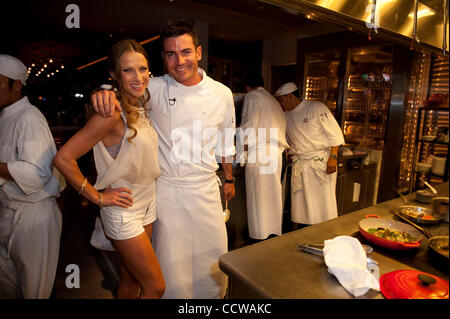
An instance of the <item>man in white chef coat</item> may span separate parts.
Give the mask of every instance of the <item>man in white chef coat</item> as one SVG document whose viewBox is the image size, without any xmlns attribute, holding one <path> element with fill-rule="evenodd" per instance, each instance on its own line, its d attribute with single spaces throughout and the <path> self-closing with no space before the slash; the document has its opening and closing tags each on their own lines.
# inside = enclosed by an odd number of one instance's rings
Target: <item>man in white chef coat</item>
<svg viewBox="0 0 450 319">
<path fill-rule="evenodd" d="M 282 235 L 282 187 L 281 183 L 282 155 L 285 149 L 289 148 L 285 138 L 286 128 L 286 122 L 283 110 L 278 102 L 270 93 L 265 90 L 262 76 L 258 73 L 250 73 L 244 80 L 244 84 L 248 93 L 246 95 L 243 102 L 242 119 L 239 135 L 243 140 L 242 142 L 248 150 L 247 161 L 245 168 L 246 193 L 249 236 L 254 239 L 261 240 L 266 239 L 270 234 Z"/>
<path fill-rule="evenodd" d="M 337 159 L 339 146 L 345 143 L 341 129 L 327 106 L 320 102 L 314 101 L 302 100 L 297 87 L 292 81 L 284 84 L 276 91 L 275 95 L 285 111 L 286 119 L 286 129 L 287 141 L 290 146 L 289 155 L 292 162 L 291 193 L 291 220 L 296 223 L 309 225 L 319 223 L 337 217 L 337 207 L 335 191 L 337 176 Z"/>
<path fill-rule="evenodd" d="M 22 94 L 22 89 L 26 85 L 27 69 L 21 61 L 12 56 L 1 54 L 0 59 L 0 298 L 49 298 L 51 293 L 56 273 L 62 223 L 62 216 L 55 199 L 66 184 L 57 171 L 53 173 L 52 160 L 56 153 L 56 147 L 46 120 L 40 111 L 28 102 L 28 98 Z"/>
<path fill-rule="evenodd" d="M 234 180 L 232 173 L 232 158 L 234 154 L 235 113 L 233 97 L 230 89 L 207 76 L 204 70 L 198 68 L 198 62 L 202 56 L 202 51 L 195 29 L 190 21 L 180 19 L 167 22 L 161 33 L 163 47 L 162 57 L 169 73 L 160 77 L 150 78 L 148 87 L 151 99 L 147 105 L 151 119 L 159 136 L 159 164 L 162 172 L 156 186 L 157 216 L 153 233 L 153 245 L 166 282 L 166 288 L 163 298 L 224 298 L 227 285 L 227 276 L 219 269 L 218 262 L 219 257 L 227 252 L 227 234 L 224 220 L 219 187 L 216 171 L 219 167 L 216 158 L 222 158 L 222 166 L 225 174 L 224 199 L 229 200 L 235 195 Z M 105 116 L 114 110 L 116 100 L 113 92 L 99 91 L 92 95 L 91 100 L 93 107 Z"/>
</svg>

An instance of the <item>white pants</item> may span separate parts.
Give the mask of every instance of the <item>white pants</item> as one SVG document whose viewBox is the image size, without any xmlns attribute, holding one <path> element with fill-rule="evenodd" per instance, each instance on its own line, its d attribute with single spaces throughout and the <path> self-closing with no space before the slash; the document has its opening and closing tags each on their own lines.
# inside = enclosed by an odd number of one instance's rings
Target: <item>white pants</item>
<svg viewBox="0 0 450 319">
<path fill-rule="evenodd" d="M 17 211 L 4 207 L 0 207 L 0 222 L 1 226 L 0 243 L 0 298 L 25 298 L 29 299 L 44 298 L 49 298 L 51 293 L 56 273 L 62 225 L 62 216 L 56 201 L 53 197 L 34 204 L 27 204 L 25 208 L 21 209 L 19 215 L 16 215 Z"/>
<path fill-rule="evenodd" d="M 163 181 L 163 176 L 157 180 L 156 194 L 158 219 L 154 222 L 153 243 L 156 254 L 161 267 L 166 285 L 166 289 L 163 298 L 201 298 L 208 299 L 224 297 L 227 285 L 227 277 L 219 268 L 218 263 L 219 257 L 227 252 L 227 235 L 223 215 L 218 182 L 215 176 L 206 182 L 187 184 L 177 184 Z"/>
</svg>

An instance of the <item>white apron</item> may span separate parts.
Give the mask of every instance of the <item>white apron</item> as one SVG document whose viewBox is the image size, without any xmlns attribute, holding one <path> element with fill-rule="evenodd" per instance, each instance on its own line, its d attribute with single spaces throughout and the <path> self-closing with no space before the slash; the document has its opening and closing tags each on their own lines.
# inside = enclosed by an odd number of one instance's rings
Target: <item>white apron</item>
<svg viewBox="0 0 450 319">
<path fill-rule="evenodd" d="M 307 224 L 316 224 L 337 217 L 337 208 L 335 191 L 337 176 L 337 172 L 330 174 L 326 172 L 329 155 L 329 150 L 323 150 L 314 152 L 304 153 L 300 156 L 294 157 L 293 162 L 291 181 L 291 220 L 296 223 Z"/>
<path fill-rule="evenodd" d="M 268 164 L 262 164 L 257 161 L 256 163 L 247 163 L 245 169 L 246 192 L 247 208 L 247 214 L 249 234 L 251 238 L 258 239 L 264 239 L 272 234 L 281 235 L 282 231 L 282 192 L 281 181 L 282 159 L 283 149 L 276 146 L 271 150 L 277 156 L 276 160 L 278 164 L 274 173 L 269 174 L 265 173 L 261 169 L 267 168 Z M 251 152 L 258 152 L 255 150 L 249 152 L 249 159 L 252 155 Z M 267 152 L 269 153 L 270 150 L 268 145 Z"/>
<path fill-rule="evenodd" d="M 166 284 L 166 288 L 163 298 L 197 298 L 204 299 L 224 297 L 227 285 L 227 276 L 219 269 L 218 262 L 221 255 L 227 253 L 227 234 L 224 222 L 218 182 L 215 174 L 209 174 L 196 179 L 174 178 L 161 176 L 157 182 L 157 208 L 158 216 L 153 233 L 153 242 L 156 255 L 161 267 Z M 186 199 L 181 201 L 174 200 L 178 198 Z"/>
<path fill-rule="evenodd" d="M 227 285 L 227 277 L 218 267 L 219 257 L 227 252 L 227 236 L 216 173 L 218 167 L 217 158 L 235 155 L 234 144 L 235 116 L 233 99 L 231 90 L 222 84 L 209 78 L 204 71 L 198 70 L 202 75 L 201 83 L 191 86 L 185 86 L 177 82 L 169 75 L 151 78 L 149 82 L 151 116 L 159 137 L 159 162 L 161 169 L 161 177 L 157 180 L 156 193 L 158 220 L 154 223 L 153 236 L 153 245 L 166 282 L 166 288 L 163 298 L 223 298 Z M 209 134 L 216 132 L 220 134 Z"/>
</svg>

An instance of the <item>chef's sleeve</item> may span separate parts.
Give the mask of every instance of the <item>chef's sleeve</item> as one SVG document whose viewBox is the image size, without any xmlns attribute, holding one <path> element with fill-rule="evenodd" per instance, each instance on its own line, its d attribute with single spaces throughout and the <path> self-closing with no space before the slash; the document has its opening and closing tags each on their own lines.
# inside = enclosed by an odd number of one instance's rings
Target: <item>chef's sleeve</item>
<svg viewBox="0 0 450 319">
<path fill-rule="evenodd" d="M 41 191 L 50 181 L 52 176 L 52 160 L 56 153 L 56 148 L 51 134 L 44 117 L 26 116 L 25 120 L 18 123 L 16 134 L 17 134 L 17 144 L 18 160 L 13 162 L 8 162 L 7 166 L 11 176 L 13 177 L 14 181 L 25 194 L 28 195 Z"/>
<path fill-rule="evenodd" d="M 335 118 L 326 105 L 319 102 L 316 108 L 318 119 L 319 117 L 319 122 L 325 135 L 327 136 L 329 145 L 331 147 L 338 146 L 344 144 L 344 137 L 341 129 Z"/>
<path fill-rule="evenodd" d="M 229 157 L 235 155 L 235 138 L 236 128 L 235 109 L 234 102 L 231 90 L 227 90 L 225 100 L 224 102 L 225 112 L 224 120 L 220 126 L 220 136 L 221 140 L 219 144 L 218 142 L 215 147 L 215 152 L 216 156 L 225 157 Z"/>
</svg>

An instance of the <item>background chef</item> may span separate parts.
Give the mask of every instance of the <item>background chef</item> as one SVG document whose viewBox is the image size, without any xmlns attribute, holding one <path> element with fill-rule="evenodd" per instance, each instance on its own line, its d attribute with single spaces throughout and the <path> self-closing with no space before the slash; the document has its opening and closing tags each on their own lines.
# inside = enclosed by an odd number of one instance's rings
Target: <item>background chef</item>
<svg viewBox="0 0 450 319">
<path fill-rule="evenodd" d="M 244 97 L 242 116 L 241 133 L 248 129 L 255 131 L 253 140 L 247 135 L 243 135 L 248 151 L 248 161 L 245 168 L 245 174 L 249 236 L 254 239 L 266 239 L 270 234 L 282 235 L 282 192 L 281 181 L 282 155 L 285 149 L 289 148 L 285 137 L 286 123 L 282 108 L 274 97 L 264 89 L 263 77 L 258 73 L 249 73 L 244 81 L 248 94 Z M 263 133 L 266 136 L 258 136 Z M 259 156 L 264 153 L 267 156 Z"/>
<path fill-rule="evenodd" d="M 52 173 L 52 161 L 57 150 L 46 120 L 40 111 L 28 101 L 22 90 L 27 78 L 27 70 L 24 64 L 15 57 L 1 54 L 0 59 L 0 298 L 49 298 L 51 293 L 56 272 L 59 252 L 62 223 L 62 217 L 55 198 L 65 186 L 65 181 L 55 169 Z"/>
<path fill-rule="evenodd" d="M 345 142 L 341 129 L 327 106 L 320 102 L 302 100 L 297 87 L 292 81 L 284 84 L 276 91 L 275 95 L 285 111 L 286 119 L 286 130 L 287 140 L 290 146 L 289 154 L 293 164 L 291 182 L 291 220 L 296 223 L 305 224 L 316 224 L 337 217 L 337 208 L 335 191 L 337 176 L 337 158 L 339 146 Z"/>
</svg>

